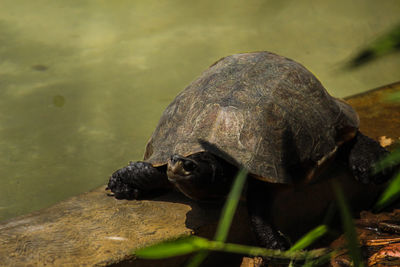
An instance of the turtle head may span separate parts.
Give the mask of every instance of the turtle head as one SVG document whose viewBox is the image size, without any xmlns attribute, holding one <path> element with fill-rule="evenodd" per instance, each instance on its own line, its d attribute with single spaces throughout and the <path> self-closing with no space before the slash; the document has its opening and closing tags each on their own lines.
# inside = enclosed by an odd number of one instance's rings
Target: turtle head
<svg viewBox="0 0 400 267">
<path fill-rule="evenodd" d="M 229 191 L 232 178 L 231 175 L 223 175 L 231 172 L 223 171 L 226 167 L 220 160 L 211 154 L 206 152 L 202 152 L 200 153 L 196 153 L 187 157 L 175 154 L 169 158 L 167 170 L 168 180 L 172 183 L 184 194 L 189 197 L 196 200 L 212 200 L 224 198 Z"/>
</svg>

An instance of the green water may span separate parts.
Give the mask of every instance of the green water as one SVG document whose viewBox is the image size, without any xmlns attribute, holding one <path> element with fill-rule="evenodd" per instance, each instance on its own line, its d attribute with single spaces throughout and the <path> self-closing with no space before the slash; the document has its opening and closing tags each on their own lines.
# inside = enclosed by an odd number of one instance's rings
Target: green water
<svg viewBox="0 0 400 267">
<path fill-rule="evenodd" d="M 0 0 L 0 180 L 1 184 L 0 205 L 0 220 L 42 208 L 73 195 L 86 191 L 106 183 L 109 174 L 131 160 L 140 159 L 146 142 L 155 126 L 162 111 L 175 95 L 211 64 L 222 56 L 245 51 L 268 50 L 298 60 L 318 76 L 331 94 L 342 97 L 399 80 L 400 58 L 399 54 L 384 58 L 358 70 L 346 73 L 339 71 L 341 64 L 359 48 L 399 22 L 400 6 L 399 1 L 348 1 L 342 0 L 320 1 L 316 0 L 300 1 L 289 0 L 205 1 L 100 1 Z"/>
</svg>

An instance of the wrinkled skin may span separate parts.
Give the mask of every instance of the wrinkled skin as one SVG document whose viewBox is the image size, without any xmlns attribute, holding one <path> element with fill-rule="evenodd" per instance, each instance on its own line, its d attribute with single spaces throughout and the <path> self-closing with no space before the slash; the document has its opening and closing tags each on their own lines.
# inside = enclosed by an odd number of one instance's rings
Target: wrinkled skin
<svg viewBox="0 0 400 267">
<path fill-rule="evenodd" d="M 187 196 L 195 200 L 208 201 L 224 199 L 228 192 L 233 179 L 237 171 L 236 167 L 231 165 L 225 161 L 209 153 L 204 152 L 194 154 L 188 157 L 184 157 L 180 155 L 173 155 L 168 161 L 167 167 L 155 168 L 150 164 L 146 162 L 135 162 L 115 172 L 110 178 L 107 189 L 110 189 L 116 198 L 138 199 L 152 191 L 165 188 L 169 182 Z"/>
<path fill-rule="evenodd" d="M 205 201 L 223 199 L 229 191 L 232 181 L 237 170 L 234 166 L 231 166 L 227 163 L 209 153 L 197 153 L 188 157 L 184 157 L 179 155 L 173 155 L 168 162 L 167 171 L 168 180 L 172 183 L 183 193 L 192 199 Z"/>
</svg>

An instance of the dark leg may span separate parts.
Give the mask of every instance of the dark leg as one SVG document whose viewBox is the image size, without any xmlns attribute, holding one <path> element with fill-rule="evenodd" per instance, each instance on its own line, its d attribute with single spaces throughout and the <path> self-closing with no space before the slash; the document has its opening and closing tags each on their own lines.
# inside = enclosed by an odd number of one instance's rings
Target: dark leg
<svg viewBox="0 0 400 267">
<path fill-rule="evenodd" d="M 257 240 L 260 246 L 270 249 L 275 249 L 286 250 L 289 246 L 285 238 L 275 229 L 271 223 L 270 214 L 269 215 L 268 205 L 271 204 L 271 199 L 267 187 L 267 183 L 250 178 L 248 182 L 247 203 L 253 232 L 255 233 Z"/>
<path fill-rule="evenodd" d="M 364 135 L 359 131 L 357 135 L 345 149 L 344 153 L 348 152 L 348 164 L 353 174 L 357 180 L 365 184 L 369 183 L 380 184 L 386 181 L 391 178 L 391 174 L 393 173 L 393 169 L 387 169 L 377 174 L 373 174 L 374 163 L 375 164 L 390 153 L 384 148 L 376 141 Z"/>
<path fill-rule="evenodd" d="M 107 189 L 111 190 L 113 193 L 112 195 L 119 199 L 136 199 L 140 198 L 145 195 L 158 190 L 162 189 L 167 188 L 169 184 L 167 178 L 166 171 L 162 168 L 157 168 L 153 167 L 150 163 L 144 162 L 129 162 L 131 163 L 127 166 L 114 172 L 110 178 Z"/>
</svg>

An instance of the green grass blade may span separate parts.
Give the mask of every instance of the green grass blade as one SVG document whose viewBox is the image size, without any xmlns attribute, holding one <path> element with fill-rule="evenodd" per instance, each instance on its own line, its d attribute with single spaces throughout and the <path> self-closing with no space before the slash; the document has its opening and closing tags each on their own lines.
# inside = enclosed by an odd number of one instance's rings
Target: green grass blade
<svg viewBox="0 0 400 267">
<path fill-rule="evenodd" d="M 380 172 L 386 168 L 400 164 L 400 149 L 396 149 L 396 150 L 392 152 L 377 163 L 375 164 L 374 168 L 374 172 L 375 174 Z"/>
<path fill-rule="evenodd" d="M 137 257 L 149 259 L 160 259 L 169 257 L 178 256 L 194 252 L 201 251 L 189 262 L 189 266 L 198 266 L 206 257 L 208 253 L 205 250 L 209 249 L 210 245 L 210 241 L 206 239 L 195 236 L 179 239 L 172 241 L 163 242 L 158 244 L 141 249 L 135 252 Z M 247 170 L 241 170 L 236 177 L 231 190 L 225 203 L 215 237 L 216 241 L 225 241 L 241 194 L 247 175 Z"/>
<path fill-rule="evenodd" d="M 321 266 L 327 266 L 327 263 L 330 262 L 330 261 L 335 254 L 335 252 L 332 252 L 328 253 L 324 254 L 326 255 L 322 255 L 322 256 L 315 259 L 307 260 L 303 265 L 303 267 Z M 328 266 L 330 266 L 329 264 Z"/>
<path fill-rule="evenodd" d="M 400 92 L 396 92 L 394 93 L 389 94 L 385 99 L 388 101 L 399 102 L 400 102 Z"/>
<path fill-rule="evenodd" d="M 247 171 L 243 168 L 238 174 L 235 179 L 231 190 L 224 205 L 214 239 L 214 240 L 223 242 L 226 240 L 235 211 L 240 198 L 241 194 L 247 175 Z"/>
<path fill-rule="evenodd" d="M 307 251 L 285 251 L 275 250 L 237 244 L 225 243 L 218 241 L 210 241 L 204 238 L 194 236 L 179 239 L 172 241 L 167 241 L 138 250 L 134 253 L 137 257 L 147 259 L 161 259 L 175 256 L 179 256 L 194 252 L 199 252 L 191 260 L 188 266 L 193 267 L 197 266 L 205 259 L 208 254 L 208 250 L 244 254 L 252 256 L 263 256 L 278 259 L 295 260 L 316 259 L 330 253 L 329 249 L 319 249 Z"/>
<path fill-rule="evenodd" d="M 318 249 L 307 251 L 285 251 L 269 249 L 238 244 L 226 243 L 215 241 L 210 241 L 210 245 L 209 249 L 215 251 L 222 251 L 232 253 L 244 254 L 252 256 L 261 256 L 273 258 L 277 259 L 296 260 L 304 260 L 308 258 L 311 259 L 315 259 L 330 253 L 330 249 Z"/>
<path fill-rule="evenodd" d="M 347 245 L 349 250 L 349 253 L 353 261 L 354 267 L 360 267 L 364 266 L 362 261 L 361 252 L 359 246 L 358 239 L 353 220 L 342 190 L 336 182 L 332 182 L 333 186 L 336 196 L 341 216 L 343 227 L 345 232 L 345 236 L 347 241 Z"/>
<path fill-rule="evenodd" d="M 138 257 L 146 259 L 159 259 L 183 255 L 205 249 L 206 249 L 211 245 L 207 239 L 194 236 L 189 237 L 183 238 L 172 241 L 168 241 L 159 243 L 136 251 L 135 254 Z"/>
<path fill-rule="evenodd" d="M 306 234 L 293 245 L 289 250 L 290 251 L 295 251 L 304 249 L 310 245 L 318 239 L 327 233 L 328 229 L 326 225 L 321 225 L 319 226 L 318 226 Z"/>
<path fill-rule="evenodd" d="M 190 259 L 186 266 L 187 267 L 196 267 L 200 266 L 200 265 L 207 257 L 209 253 L 209 252 L 204 250 L 199 252 Z"/>
<path fill-rule="evenodd" d="M 235 178 L 231 189 L 223 208 L 217 229 L 214 240 L 222 242 L 226 240 L 230 227 L 231 223 L 237 207 L 241 194 L 247 175 L 247 171 L 244 169 L 242 169 Z M 189 267 L 195 267 L 199 266 L 204 259 L 208 256 L 208 251 L 201 251 L 193 257 L 191 259 L 187 265 Z"/>
<path fill-rule="evenodd" d="M 374 211 L 379 211 L 389 205 L 400 196 L 400 172 L 395 175 L 395 176 L 382 194 L 377 202 L 374 207 Z"/>
</svg>

